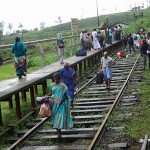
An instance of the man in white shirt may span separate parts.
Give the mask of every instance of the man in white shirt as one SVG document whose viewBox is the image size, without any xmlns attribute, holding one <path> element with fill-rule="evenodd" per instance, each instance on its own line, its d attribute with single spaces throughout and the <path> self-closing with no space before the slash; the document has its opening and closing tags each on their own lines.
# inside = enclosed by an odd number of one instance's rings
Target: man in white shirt
<svg viewBox="0 0 150 150">
<path fill-rule="evenodd" d="M 97 34 L 96 29 L 93 29 L 92 35 L 93 37 L 94 50 L 97 50 L 101 48 L 99 47 L 101 47 L 97 37 Z"/>
<path fill-rule="evenodd" d="M 104 52 L 104 55 L 101 59 L 101 66 L 104 73 L 104 79 L 107 87 L 105 88 L 108 90 L 110 90 L 110 85 L 112 77 L 112 73 L 111 68 L 112 65 L 115 65 L 115 63 L 112 58 L 108 56 L 108 52 Z"/>
<path fill-rule="evenodd" d="M 85 30 L 82 30 L 81 34 L 80 32 L 80 38 L 81 46 L 81 50 L 86 50 L 85 35 L 83 34 L 85 34 Z"/>
</svg>

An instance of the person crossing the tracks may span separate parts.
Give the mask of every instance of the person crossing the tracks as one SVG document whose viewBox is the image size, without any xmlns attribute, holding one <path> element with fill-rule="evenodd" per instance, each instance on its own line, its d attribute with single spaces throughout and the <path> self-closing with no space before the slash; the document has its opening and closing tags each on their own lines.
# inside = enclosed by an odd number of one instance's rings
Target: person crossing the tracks
<svg viewBox="0 0 150 150">
<path fill-rule="evenodd" d="M 69 67 L 69 63 L 66 62 L 64 65 L 64 67 L 65 68 L 61 69 L 60 73 L 62 81 L 63 82 L 65 83 L 68 88 L 68 92 L 71 99 L 71 106 L 73 109 L 74 96 L 74 92 L 77 84 L 76 75 L 75 71 L 71 68 Z"/>
<path fill-rule="evenodd" d="M 55 128 L 57 130 L 58 134 L 58 139 L 60 139 L 62 135 L 61 133 L 61 129 L 69 129 L 73 127 L 73 123 L 71 115 L 70 106 L 70 97 L 68 93 L 68 89 L 66 85 L 65 84 L 61 82 L 61 78 L 59 73 L 55 73 L 54 76 L 54 82 L 50 84 L 50 88 L 51 92 L 45 96 L 52 96 L 54 100 L 54 103 L 52 109 L 52 122 L 53 128 Z"/>
<path fill-rule="evenodd" d="M 61 33 L 59 33 L 57 37 L 57 44 L 58 54 L 60 62 L 60 64 L 64 64 L 64 49 L 65 47 L 64 42 L 64 38 L 63 38 Z"/>
<path fill-rule="evenodd" d="M 23 76 L 26 76 L 25 72 L 27 71 L 26 55 L 27 49 L 25 45 L 22 41 L 21 42 L 19 37 L 17 37 L 15 38 L 15 42 L 12 46 L 11 53 L 13 53 L 15 57 L 15 61 L 16 75 L 17 75 L 19 79 Z"/>
<path fill-rule="evenodd" d="M 150 56 L 150 50 L 149 45 L 146 40 L 143 40 L 143 43 L 140 50 L 141 54 L 141 55 L 143 58 L 143 69 L 144 71 L 147 64 L 147 54 L 149 58 Z M 150 60 L 149 62 L 149 70 L 150 68 Z"/>
<path fill-rule="evenodd" d="M 129 49 L 131 55 L 131 47 L 135 53 L 134 42 L 134 41 L 131 33 L 130 32 L 128 39 Z"/>
<path fill-rule="evenodd" d="M 112 77 L 112 73 L 111 66 L 115 65 L 115 61 L 110 57 L 108 56 L 108 52 L 104 52 L 104 55 L 101 59 L 101 69 L 103 70 L 105 83 L 106 83 L 106 90 L 110 90 L 110 85 Z"/>
</svg>

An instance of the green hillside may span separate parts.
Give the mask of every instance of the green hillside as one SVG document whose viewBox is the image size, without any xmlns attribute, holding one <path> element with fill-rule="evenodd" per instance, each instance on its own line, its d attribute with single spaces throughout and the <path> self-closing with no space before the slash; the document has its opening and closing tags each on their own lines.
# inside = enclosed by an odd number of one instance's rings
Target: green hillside
<svg viewBox="0 0 150 150">
<path fill-rule="evenodd" d="M 136 19 L 134 17 L 134 12 L 124 12 L 120 13 L 116 13 L 114 14 L 104 15 L 100 16 L 100 24 L 104 21 L 107 16 L 109 18 L 109 22 L 112 24 L 114 24 L 120 22 L 129 23 L 129 24 L 135 21 Z M 92 27 L 97 27 L 97 17 L 90 17 L 92 18 L 88 18 L 80 20 L 79 21 L 79 29 L 81 30 L 83 28 L 88 29 L 90 30 L 94 28 Z M 149 9 L 145 9 L 137 11 L 135 13 L 136 16 L 141 14 L 143 11 L 143 17 L 138 17 L 138 19 L 141 18 L 145 18 L 150 17 L 150 7 Z M 71 24 L 70 22 L 68 23 L 63 24 L 63 30 L 67 30 L 67 31 L 69 30 L 70 32 L 71 28 Z M 51 30 L 56 31 L 54 32 L 58 31 L 62 31 L 62 26 L 59 25 L 51 27 Z"/>
<path fill-rule="evenodd" d="M 41 31 L 28 31 L 28 33 L 24 33 L 22 38 L 24 42 L 25 41 L 37 40 L 39 39 L 52 38 L 56 37 L 56 36 L 58 32 L 62 32 L 63 36 L 70 35 L 71 35 L 71 24 L 70 22 L 59 25 L 58 25 L 50 27 L 45 28 Z M 125 12 L 121 13 L 117 13 L 113 14 L 105 15 L 100 16 L 100 24 L 104 21 L 107 16 L 109 19 L 109 23 L 114 24 L 120 22 L 129 23 L 129 24 L 135 21 L 136 20 L 134 17 L 134 12 Z M 90 17 L 92 18 L 88 18 L 79 20 L 79 33 L 84 27 L 84 29 L 91 30 L 95 27 L 97 27 L 97 17 Z M 138 17 L 138 19 L 141 18 L 145 18 L 150 17 L 150 8 L 141 10 L 135 12 L 136 17 L 137 16 L 141 14 L 142 11 L 143 13 L 143 17 Z M 10 36 L 7 36 L 3 37 L 1 44 L 9 44 L 13 42 L 16 35 L 12 36 L 8 35 Z"/>
</svg>

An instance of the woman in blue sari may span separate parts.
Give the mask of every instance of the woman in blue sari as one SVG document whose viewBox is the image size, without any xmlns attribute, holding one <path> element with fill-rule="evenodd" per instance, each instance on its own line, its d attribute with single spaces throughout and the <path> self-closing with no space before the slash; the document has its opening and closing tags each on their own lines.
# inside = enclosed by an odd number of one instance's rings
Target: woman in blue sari
<svg viewBox="0 0 150 150">
<path fill-rule="evenodd" d="M 19 40 L 21 39 L 18 37 L 16 37 L 15 40 L 15 42 L 12 47 L 11 52 L 12 53 L 13 53 L 15 57 L 15 62 L 16 74 L 20 79 L 22 75 L 25 76 L 26 76 L 25 72 L 27 71 L 26 56 L 27 49 L 23 42 Z"/>
<path fill-rule="evenodd" d="M 65 83 L 68 88 L 68 92 L 71 99 L 71 105 L 73 109 L 74 94 L 75 88 L 77 84 L 75 71 L 71 68 L 69 67 L 69 63 L 66 62 L 64 65 L 64 67 L 65 68 L 61 69 L 60 73 L 62 81 Z"/>
<path fill-rule="evenodd" d="M 54 76 L 54 83 L 51 83 L 50 85 L 50 89 L 51 91 L 47 96 L 51 95 L 52 96 L 54 100 L 54 104 L 52 108 L 52 120 L 53 128 L 55 128 L 57 130 L 58 134 L 58 138 L 61 138 L 61 129 L 68 129 L 73 127 L 73 123 L 70 110 L 70 96 L 68 94 L 68 90 L 67 86 L 63 83 L 61 81 L 60 74 L 58 73 L 57 72 Z"/>
</svg>

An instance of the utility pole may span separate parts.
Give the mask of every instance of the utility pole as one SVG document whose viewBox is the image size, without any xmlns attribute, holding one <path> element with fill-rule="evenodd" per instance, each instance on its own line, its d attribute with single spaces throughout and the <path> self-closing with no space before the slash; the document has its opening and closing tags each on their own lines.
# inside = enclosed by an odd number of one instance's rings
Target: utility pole
<svg viewBox="0 0 150 150">
<path fill-rule="evenodd" d="M 99 15 L 98 8 L 98 4 L 97 0 L 96 0 L 96 4 L 97 12 L 97 16 L 98 26 L 98 28 L 100 24 L 99 19 Z"/>
</svg>

